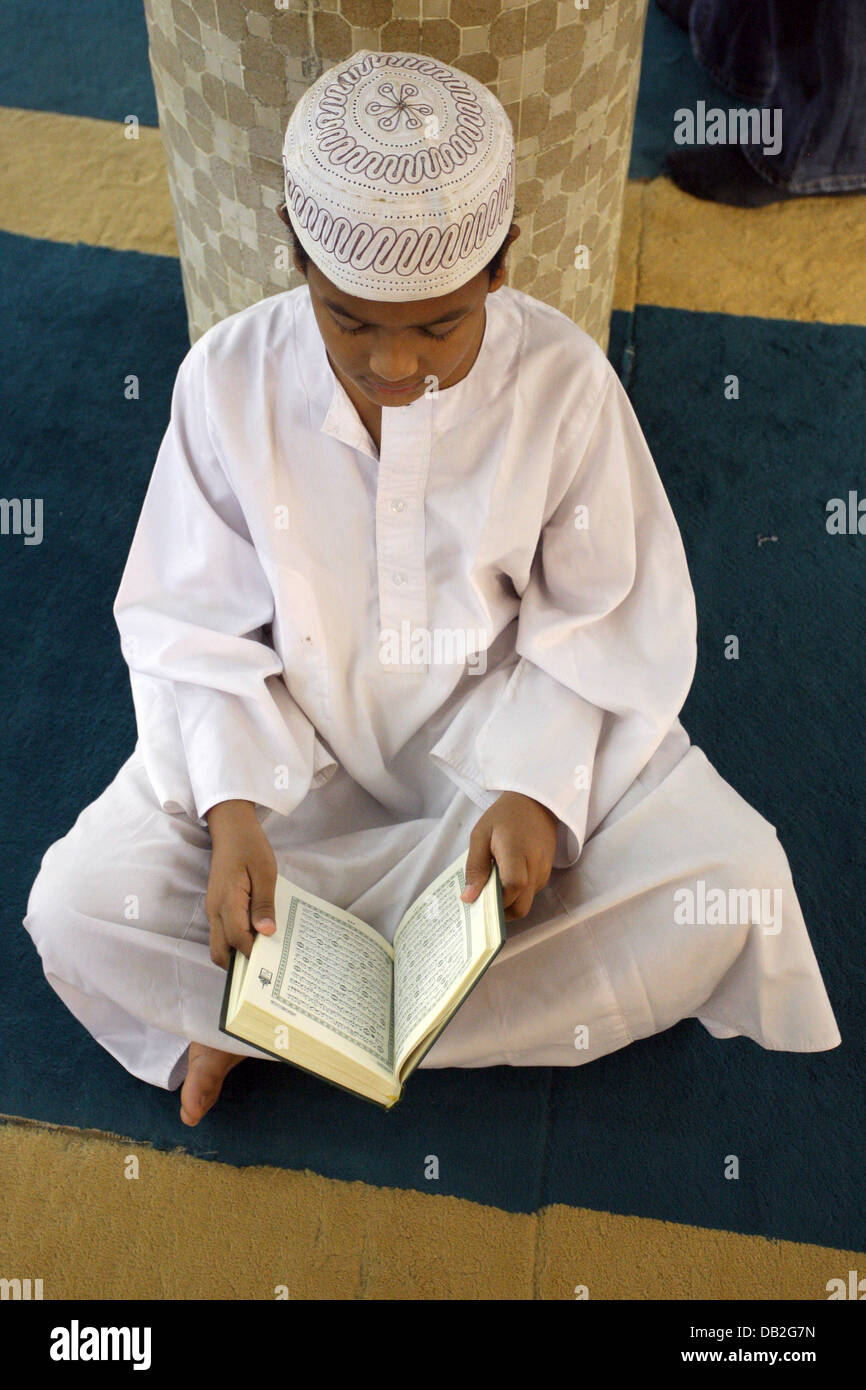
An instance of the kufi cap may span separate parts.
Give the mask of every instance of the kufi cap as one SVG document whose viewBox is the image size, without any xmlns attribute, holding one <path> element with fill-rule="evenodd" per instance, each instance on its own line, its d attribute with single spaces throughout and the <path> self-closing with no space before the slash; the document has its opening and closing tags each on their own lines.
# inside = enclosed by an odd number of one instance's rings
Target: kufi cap
<svg viewBox="0 0 866 1390">
<path fill-rule="evenodd" d="M 308 256 L 331 281 L 347 294 L 378 301 L 404 301 L 446 295 L 474 277 L 493 257 L 508 233 L 514 206 L 514 142 L 511 124 L 500 102 L 475 78 L 421 53 L 360 51 L 324 73 L 301 97 L 290 116 L 283 147 L 286 205 L 292 225 Z"/>
</svg>

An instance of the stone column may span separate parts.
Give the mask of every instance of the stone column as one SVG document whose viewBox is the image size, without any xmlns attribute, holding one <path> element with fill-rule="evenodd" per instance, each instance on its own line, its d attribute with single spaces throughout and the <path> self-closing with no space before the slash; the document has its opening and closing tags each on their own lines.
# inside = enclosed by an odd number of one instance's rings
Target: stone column
<svg viewBox="0 0 866 1390">
<path fill-rule="evenodd" d="M 510 284 L 566 312 L 606 349 L 647 0 L 339 0 L 144 0 L 151 62 L 175 216 L 191 342 L 224 317 L 268 295 L 293 287 L 299 279 L 278 254 L 288 235 L 275 210 L 283 200 L 281 149 L 286 122 L 301 93 L 327 68 L 361 48 L 423 52 L 443 60 L 483 81 L 501 99 L 512 121 L 517 143 L 517 219 L 522 233 L 510 253 Z"/>
</svg>

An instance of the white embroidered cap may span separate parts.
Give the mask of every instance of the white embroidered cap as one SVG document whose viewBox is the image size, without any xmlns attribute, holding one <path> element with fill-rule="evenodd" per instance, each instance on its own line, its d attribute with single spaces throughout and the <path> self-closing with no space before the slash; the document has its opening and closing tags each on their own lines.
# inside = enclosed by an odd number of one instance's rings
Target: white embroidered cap
<svg viewBox="0 0 866 1390">
<path fill-rule="evenodd" d="M 514 142 L 511 124 L 500 102 L 476 79 L 431 57 L 413 53 L 360 51 L 324 73 L 303 95 L 290 116 L 283 147 L 286 204 L 293 228 L 310 258 L 333 283 L 348 294 L 371 300 L 402 301 L 446 295 L 468 281 L 488 263 L 505 239 L 514 209 Z"/>
</svg>

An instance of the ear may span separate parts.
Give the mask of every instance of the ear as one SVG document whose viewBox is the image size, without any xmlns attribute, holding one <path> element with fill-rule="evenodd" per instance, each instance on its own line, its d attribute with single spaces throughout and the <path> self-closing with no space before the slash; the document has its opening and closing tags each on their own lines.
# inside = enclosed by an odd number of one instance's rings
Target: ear
<svg viewBox="0 0 866 1390">
<path fill-rule="evenodd" d="M 514 223 L 509 230 L 505 240 L 505 253 L 500 266 L 496 273 L 491 279 L 488 292 L 492 293 L 499 289 L 505 282 L 508 270 L 507 256 L 511 246 L 520 234 L 520 227 Z"/>
<path fill-rule="evenodd" d="M 306 277 L 306 268 L 299 258 L 297 251 L 293 244 L 292 256 L 294 268 L 302 276 Z M 277 213 L 283 223 L 291 229 L 291 223 L 288 214 L 286 204 L 282 202 L 277 209 Z"/>
</svg>

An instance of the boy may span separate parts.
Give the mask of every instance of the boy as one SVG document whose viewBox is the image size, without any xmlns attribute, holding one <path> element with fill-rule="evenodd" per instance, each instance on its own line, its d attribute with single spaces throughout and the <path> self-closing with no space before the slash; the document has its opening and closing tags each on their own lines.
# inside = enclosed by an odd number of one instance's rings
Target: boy
<svg viewBox="0 0 866 1390">
<path fill-rule="evenodd" d="M 745 1034 L 766 1048 L 821 1051 L 841 1041 L 774 828 L 726 785 L 676 719 L 694 675 L 696 615 L 680 534 L 626 394 L 601 350 L 563 314 L 504 286 L 506 251 L 514 237 L 514 140 L 504 108 L 476 80 L 422 54 L 359 52 L 322 76 L 293 110 L 284 145 L 286 213 L 306 285 L 238 312 L 206 332 L 180 364 L 171 413 L 114 607 L 131 681 L 140 739 L 113 782 L 45 856 L 24 917 L 50 982 L 81 1023 L 135 1076 L 181 1093 L 181 1118 L 195 1125 L 215 1101 L 227 1070 L 258 1050 L 226 1042 L 217 1021 L 230 946 L 249 954 L 256 931 L 273 932 L 276 870 L 392 934 L 408 902 L 468 845 L 467 900 L 477 894 L 497 860 L 510 939 L 422 1065 L 578 1065 L 694 1016 L 717 1038 Z"/>
</svg>

